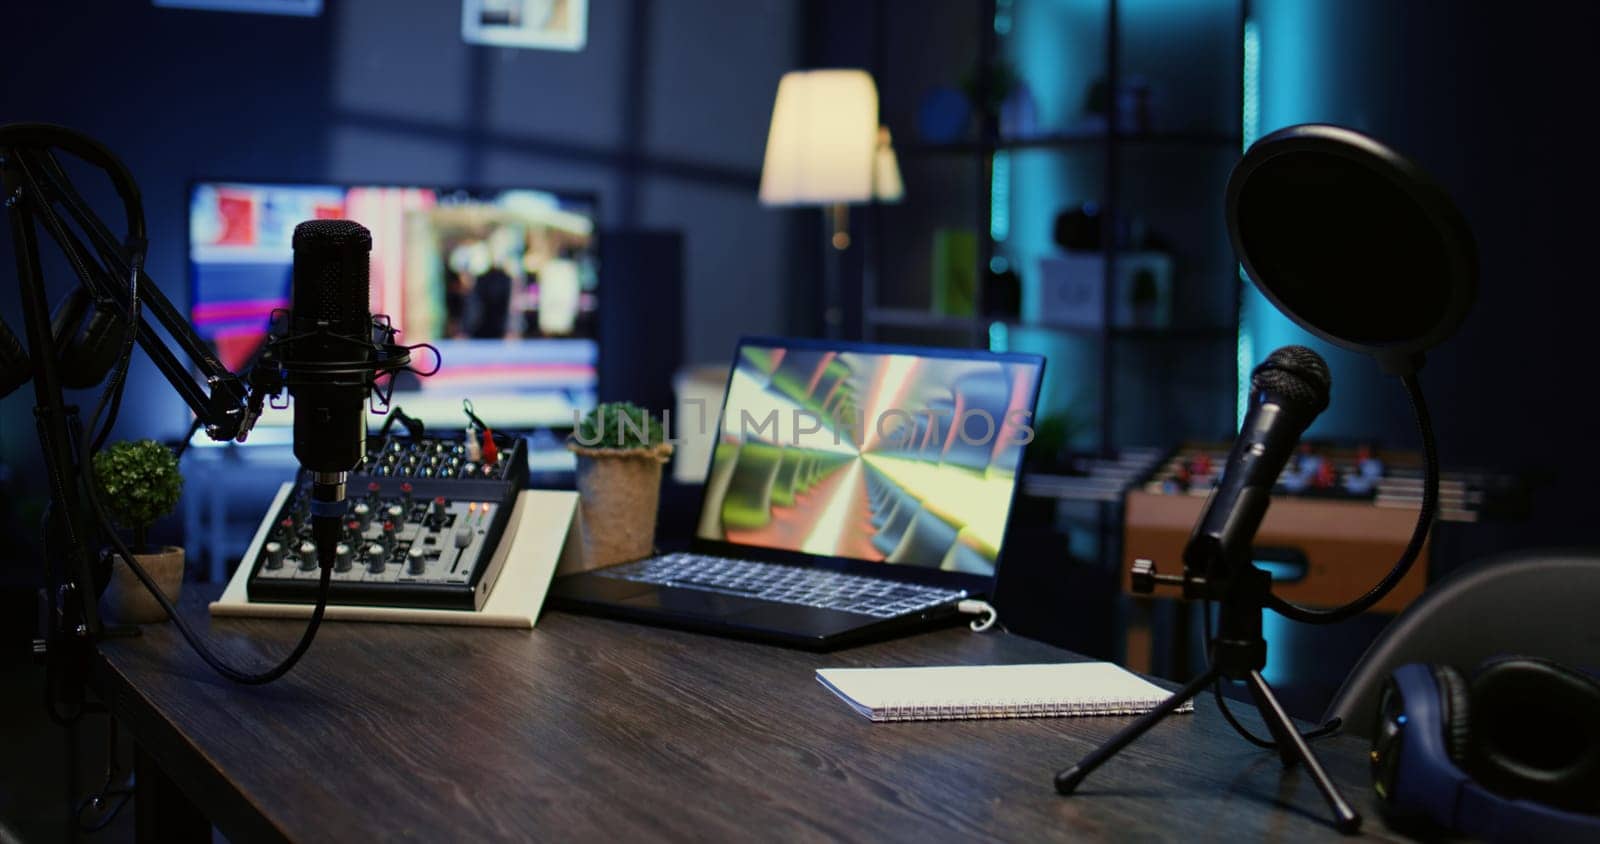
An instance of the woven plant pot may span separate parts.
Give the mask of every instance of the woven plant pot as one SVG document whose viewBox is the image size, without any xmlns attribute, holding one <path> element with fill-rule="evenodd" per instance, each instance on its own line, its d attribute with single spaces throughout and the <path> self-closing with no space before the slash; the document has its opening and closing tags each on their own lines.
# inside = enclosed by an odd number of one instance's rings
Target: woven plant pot
<svg viewBox="0 0 1600 844">
<path fill-rule="evenodd" d="M 664 443 L 644 449 L 588 448 L 569 441 L 568 447 L 577 457 L 576 481 L 580 499 L 583 571 L 648 557 L 653 551 L 663 465 L 671 458 L 672 446 Z"/>
<path fill-rule="evenodd" d="M 127 565 L 115 557 L 111 567 L 111 577 L 102 599 L 102 607 L 106 614 L 120 622 L 136 624 L 158 623 L 167 621 L 169 616 Z M 183 580 L 185 556 L 183 547 L 165 546 L 155 553 L 135 554 L 135 558 L 161 589 L 164 595 L 174 603 L 178 600 Z"/>
</svg>

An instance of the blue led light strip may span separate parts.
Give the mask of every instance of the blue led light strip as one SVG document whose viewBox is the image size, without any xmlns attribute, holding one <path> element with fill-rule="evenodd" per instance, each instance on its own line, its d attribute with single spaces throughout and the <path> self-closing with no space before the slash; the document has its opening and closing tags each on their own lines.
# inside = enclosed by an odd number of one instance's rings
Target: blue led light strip
<svg viewBox="0 0 1600 844">
<path fill-rule="evenodd" d="M 1247 18 L 1243 27 L 1241 134 L 1243 148 L 1247 149 L 1259 136 L 1260 98 L 1260 33 L 1256 21 Z M 1242 424 L 1246 413 L 1249 394 L 1249 377 L 1254 356 L 1252 339 L 1246 330 L 1242 312 L 1237 314 L 1238 324 L 1236 339 L 1237 392 L 1236 401 L 1236 427 Z M 1247 286 L 1248 280 L 1241 265 L 1239 269 L 1239 283 Z"/>
</svg>

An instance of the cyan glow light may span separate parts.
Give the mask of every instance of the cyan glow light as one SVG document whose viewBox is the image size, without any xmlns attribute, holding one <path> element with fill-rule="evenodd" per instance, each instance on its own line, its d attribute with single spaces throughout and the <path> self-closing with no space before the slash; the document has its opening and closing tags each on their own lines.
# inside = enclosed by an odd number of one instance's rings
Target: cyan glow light
<svg viewBox="0 0 1600 844">
<path fill-rule="evenodd" d="M 995 33 L 1002 36 L 1010 33 L 1013 27 L 1012 0 L 998 0 L 993 24 Z"/>
<path fill-rule="evenodd" d="M 1253 341 L 1251 335 L 1241 327 L 1237 335 L 1236 348 L 1236 367 L 1238 375 L 1238 386 L 1236 410 L 1236 428 L 1242 426 L 1248 408 L 1249 394 L 1249 381 L 1254 359 Z M 1242 273 L 1240 284 L 1245 283 Z"/>
<path fill-rule="evenodd" d="M 1241 135 L 1243 148 L 1247 149 L 1259 136 L 1260 105 L 1260 31 L 1254 19 L 1246 19 L 1243 29 Z M 1249 376 L 1254 355 L 1252 341 L 1246 327 L 1242 307 L 1238 319 L 1236 350 L 1237 373 L 1236 426 L 1242 425 L 1247 406 L 1249 390 Z M 1238 282 L 1248 288 L 1248 279 L 1241 265 Z"/>
<path fill-rule="evenodd" d="M 988 328 L 989 349 L 993 352 L 1004 352 L 1009 351 L 1009 330 L 1007 325 L 999 320 L 990 324 Z"/>
<path fill-rule="evenodd" d="M 992 157 L 990 212 L 990 233 L 992 240 L 998 242 L 1006 240 L 1010 233 L 1010 154 L 1006 151 L 996 151 Z"/>
<path fill-rule="evenodd" d="M 1260 35 L 1258 26 L 1254 20 L 1245 20 L 1243 31 L 1243 53 L 1242 70 L 1243 82 L 1241 127 L 1242 131 L 1243 147 L 1247 148 L 1259 137 L 1260 99 Z"/>
</svg>

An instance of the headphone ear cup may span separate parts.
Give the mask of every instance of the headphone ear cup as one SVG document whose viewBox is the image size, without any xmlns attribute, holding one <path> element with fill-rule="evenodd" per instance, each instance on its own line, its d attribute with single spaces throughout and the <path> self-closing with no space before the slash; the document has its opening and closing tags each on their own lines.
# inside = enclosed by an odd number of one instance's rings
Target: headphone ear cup
<svg viewBox="0 0 1600 844">
<path fill-rule="evenodd" d="M 1470 758 L 1474 716 L 1469 684 L 1464 676 L 1452 666 L 1434 665 L 1430 669 L 1438 687 L 1443 714 L 1442 725 L 1446 750 L 1451 760 L 1459 767 L 1466 770 Z"/>
<path fill-rule="evenodd" d="M 0 319 L 0 398 L 6 397 L 30 380 L 32 373 L 32 362 L 20 341 L 4 321 Z"/>
<path fill-rule="evenodd" d="M 1509 658 L 1488 663 L 1481 668 L 1471 683 L 1472 705 L 1476 720 L 1467 772 L 1487 788 L 1505 796 L 1527 798 L 1572 811 L 1600 812 L 1600 682 L 1550 661 L 1528 658 Z"/>
<path fill-rule="evenodd" d="M 97 307 L 90 292 L 81 286 L 76 288 L 58 305 L 52 320 L 52 329 L 62 384 L 68 388 L 81 389 L 96 386 L 103 381 L 117 359 L 124 320 L 115 312 Z"/>
</svg>

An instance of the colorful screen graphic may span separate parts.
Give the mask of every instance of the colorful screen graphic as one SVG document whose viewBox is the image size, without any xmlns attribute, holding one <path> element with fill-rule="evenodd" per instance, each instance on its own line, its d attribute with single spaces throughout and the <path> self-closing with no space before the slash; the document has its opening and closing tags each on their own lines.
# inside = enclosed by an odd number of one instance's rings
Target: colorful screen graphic
<svg viewBox="0 0 1600 844">
<path fill-rule="evenodd" d="M 1026 443 L 1032 439 L 1031 419 L 1040 366 L 1033 360 L 957 358 L 743 345 L 732 374 L 697 531 L 702 539 L 992 576 Z"/>
<path fill-rule="evenodd" d="M 202 182 L 190 197 L 191 319 L 201 335 L 213 343 L 222 364 L 236 372 L 248 367 L 264 340 L 274 310 L 289 308 L 292 270 L 292 232 L 301 220 L 348 217 L 372 230 L 370 309 L 390 316 L 404 344 L 427 342 L 439 347 L 444 366 L 432 378 L 399 377 L 393 402 L 428 424 L 462 425 L 461 399 L 472 398 L 477 414 L 494 426 L 570 426 L 574 413 L 594 406 L 596 383 L 598 286 L 593 202 L 534 190 L 486 194 L 407 187 L 350 187 Z M 292 414 L 282 409 L 264 415 L 261 425 L 289 424 Z M 432 355 L 418 352 L 417 369 L 432 368 Z"/>
</svg>

